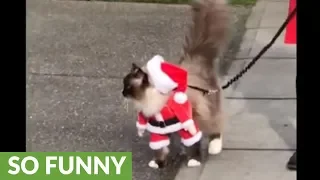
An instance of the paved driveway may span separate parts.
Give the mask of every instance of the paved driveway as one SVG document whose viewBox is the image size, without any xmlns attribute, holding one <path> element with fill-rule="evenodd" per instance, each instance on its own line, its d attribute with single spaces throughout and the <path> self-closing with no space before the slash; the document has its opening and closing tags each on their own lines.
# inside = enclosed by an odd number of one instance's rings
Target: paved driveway
<svg viewBox="0 0 320 180">
<path fill-rule="evenodd" d="M 27 79 L 27 119 L 28 143 L 27 150 L 32 151 L 133 151 L 133 162 L 134 180 L 163 180 L 173 178 L 180 160 L 176 159 L 174 164 L 165 171 L 152 171 L 147 166 L 148 161 L 152 156 L 147 145 L 147 139 L 142 140 L 137 137 L 135 131 L 135 115 L 131 107 L 127 107 L 121 96 L 121 78 L 128 70 L 132 62 L 142 63 L 153 55 L 159 53 L 169 58 L 179 57 L 179 55 L 189 11 L 187 7 L 182 6 L 149 5 L 141 4 L 90 2 L 34 0 L 27 0 L 27 68 L 28 72 Z"/>
</svg>

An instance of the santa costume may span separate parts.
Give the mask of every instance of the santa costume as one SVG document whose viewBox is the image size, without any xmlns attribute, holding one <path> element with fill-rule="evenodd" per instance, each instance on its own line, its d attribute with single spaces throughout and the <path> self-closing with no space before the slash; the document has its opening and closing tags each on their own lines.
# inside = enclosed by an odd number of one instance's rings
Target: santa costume
<svg viewBox="0 0 320 180">
<path fill-rule="evenodd" d="M 192 118 L 192 111 L 191 104 L 186 95 L 187 83 L 187 71 L 173 64 L 166 62 L 161 56 L 157 55 L 150 60 L 148 62 L 146 66 L 151 83 L 154 85 L 155 89 L 164 94 L 170 94 L 169 98 L 166 104 L 160 112 L 150 117 L 145 117 L 142 112 L 138 112 L 138 117 L 137 126 L 138 130 L 148 130 L 150 133 L 150 148 L 154 150 L 160 149 L 169 145 L 170 141 L 168 135 L 177 131 L 181 138 L 181 142 L 186 146 L 191 146 L 201 140 L 202 134 L 197 125 Z M 190 128 L 193 129 L 191 133 Z"/>
</svg>

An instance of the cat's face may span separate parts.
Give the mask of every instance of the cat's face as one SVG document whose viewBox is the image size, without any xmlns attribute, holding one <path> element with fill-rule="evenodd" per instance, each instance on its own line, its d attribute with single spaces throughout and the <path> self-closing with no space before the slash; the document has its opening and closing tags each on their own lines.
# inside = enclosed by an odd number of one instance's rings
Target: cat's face
<svg viewBox="0 0 320 180">
<path fill-rule="evenodd" d="M 143 98 L 145 91 L 150 85 L 149 80 L 148 82 L 148 77 L 147 73 L 142 70 L 139 66 L 134 63 L 132 63 L 132 66 L 130 71 L 123 79 L 123 87 L 122 94 L 125 98 L 138 100 L 142 98 Z"/>
</svg>

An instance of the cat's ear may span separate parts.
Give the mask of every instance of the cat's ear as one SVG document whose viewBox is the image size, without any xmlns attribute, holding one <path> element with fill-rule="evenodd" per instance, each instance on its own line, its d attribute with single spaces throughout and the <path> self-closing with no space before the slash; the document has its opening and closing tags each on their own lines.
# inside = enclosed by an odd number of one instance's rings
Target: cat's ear
<svg viewBox="0 0 320 180">
<path fill-rule="evenodd" d="M 132 63 L 131 70 L 132 73 L 137 73 L 139 69 L 140 69 L 138 65 L 134 63 Z"/>
</svg>

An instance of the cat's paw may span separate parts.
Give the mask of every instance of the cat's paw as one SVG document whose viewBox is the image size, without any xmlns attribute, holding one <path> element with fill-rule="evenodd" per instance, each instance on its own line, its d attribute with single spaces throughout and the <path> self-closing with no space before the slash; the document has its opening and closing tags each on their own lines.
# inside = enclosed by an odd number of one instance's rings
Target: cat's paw
<svg viewBox="0 0 320 180">
<path fill-rule="evenodd" d="M 194 159 L 190 159 L 187 164 L 188 167 L 196 167 L 201 165 L 201 162 L 198 161 Z"/>
<path fill-rule="evenodd" d="M 148 166 L 154 169 L 158 169 L 159 167 L 159 166 L 156 162 L 155 160 L 151 160 L 148 164 Z"/>
<path fill-rule="evenodd" d="M 220 138 L 216 138 L 218 139 L 214 139 L 209 143 L 208 152 L 209 154 L 214 155 L 219 154 L 222 150 L 222 139 Z"/>
</svg>

